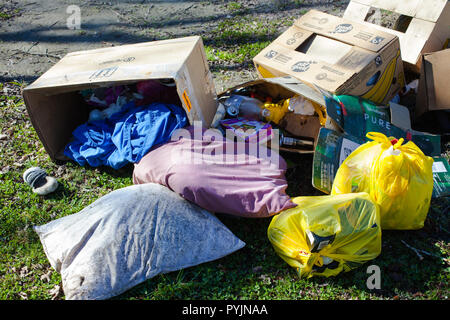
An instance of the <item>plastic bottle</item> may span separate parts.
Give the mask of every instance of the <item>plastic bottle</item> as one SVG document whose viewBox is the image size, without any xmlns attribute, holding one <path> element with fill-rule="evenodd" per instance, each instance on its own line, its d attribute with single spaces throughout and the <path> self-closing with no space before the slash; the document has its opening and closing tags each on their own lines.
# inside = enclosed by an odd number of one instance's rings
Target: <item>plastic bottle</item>
<svg viewBox="0 0 450 320">
<path fill-rule="evenodd" d="M 225 100 L 224 104 L 228 115 L 234 117 L 241 116 L 250 119 L 256 120 L 260 120 L 264 117 L 261 115 L 263 104 L 260 100 L 253 98 L 245 96 L 239 95 L 232 95 L 227 99 Z"/>
<path fill-rule="evenodd" d="M 265 121 L 270 122 L 277 124 L 281 121 L 285 114 L 289 111 L 288 108 L 289 101 L 288 100 L 284 100 L 278 103 L 265 103 L 263 106 L 262 116 L 264 117 Z"/>
<path fill-rule="evenodd" d="M 212 121 L 211 126 L 213 128 L 219 128 L 220 126 L 220 121 L 224 119 L 226 115 L 227 111 L 224 105 L 220 102 L 219 102 L 217 110 L 215 115 Z"/>
</svg>

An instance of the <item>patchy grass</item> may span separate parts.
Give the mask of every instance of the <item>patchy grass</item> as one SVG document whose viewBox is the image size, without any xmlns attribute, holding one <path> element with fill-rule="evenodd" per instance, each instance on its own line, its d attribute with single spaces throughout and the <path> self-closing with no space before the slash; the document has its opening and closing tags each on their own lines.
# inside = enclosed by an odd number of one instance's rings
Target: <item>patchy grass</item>
<svg viewBox="0 0 450 320">
<path fill-rule="evenodd" d="M 292 19 L 287 18 L 283 20 L 278 20 L 268 21 L 260 17 L 253 17 L 248 15 L 246 16 L 236 16 L 225 20 L 218 23 L 210 33 L 202 35 L 204 41 L 206 50 L 207 58 L 211 65 L 211 70 L 214 71 L 232 66 L 238 66 L 241 68 L 247 68 L 252 65 L 252 58 L 279 36 L 285 28 L 292 24 Z"/>
<path fill-rule="evenodd" d="M 0 4 L 0 21 L 3 21 L 8 20 L 12 18 L 21 14 L 21 10 L 15 7 L 16 4 L 15 4 L 11 2 L 7 2 Z"/>
<path fill-rule="evenodd" d="M 299 279 L 295 271 L 277 256 L 267 238 L 267 227 L 272 219 L 247 219 L 218 215 L 222 222 L 238 237 L 247 243 L 244 248 L 221 259 L 197 266 L 155 277 L 114 298 L 114 300 L 221 299 L 306 299 L 448 299 L 449 293 L 450 250 L 449 239 L 449 198 L 433 199 L 425 226 L 421 231 L 383 231 L 383 247 L 381 255 L 373 261 L 355 270 L 330 278 Z M 79 211 L 103 195 L 109 192 L 132 184 L 130 167 L 119 170 L 85 168 L 69 163 L 58 165 L 50 161 L 31 124 L 21 97 L 22 83 L 8 83 L 0 85 L 0 145 L 1 151 L 0 172 L 0 300 L 36 299 L 65 299 L 61 287 L 61 276 L 51 268 L 37 236 L 32 227 Z M 291 167 L 286 174 L 289 184 L 287 192 L 292 196 L 322 194 L 311 186 L 310 177 L 312 156 L 285 155 Z M 36 196 L 22 180 L 22 172 L 30 166 L 39 166 L 58 179 L 60 186 L 56 192 L 44 197 Z M 369 290 L 366 285 L 368 275 L 366 271 L 369 264 L 377 264 L 381 270 L 381 290 Z M 423 255 L 423 260 L 403 243 L 428 253 Z M 208 54 L 217 54 L 212 46 Z"/>
</svg>

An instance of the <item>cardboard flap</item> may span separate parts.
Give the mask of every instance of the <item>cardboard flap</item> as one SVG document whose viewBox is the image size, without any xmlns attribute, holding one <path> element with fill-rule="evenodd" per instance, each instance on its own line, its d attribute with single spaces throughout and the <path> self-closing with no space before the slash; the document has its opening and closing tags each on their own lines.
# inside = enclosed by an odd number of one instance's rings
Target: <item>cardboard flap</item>
<svg viewBox="0 0 450 320">
<path fill-rule="evenodd" d="M 87 83 L 100 85 L 106 83 L 111 82 L 157 78 L 175 78 L 176 74 L 197 44 L 202 40 L 199 36 L 176 39 L 134 44 L 69 53 L 39 78 L 24 90 L 30 90 L 54 87 L 69 87 Z"/>
<path fill-rule="evenodd" d="M 424 79 L 429 110 L 444 110 L 450 108 L 450 93 L 449 86 L 450 62 L 450 49 L 447 49 L 429 54 L 423 55 L 423 66 L 425 79 Z"/>
<path fill-rule="evenodd" d="M 320 92 L 299 80 L 290 76 L 285 77 L 267 78 L 256 80 L 249 81 L 228 89 L 224 91 L 217 96 L 221 97 L 231 92 L 241 88 L 252 87 L 257 85 L 261 85 L 265 83 L 274 84 L 283 88 L 290 92 L 294 95 L 296 94 L 301 95 L 310 100 L 320 105 L 325 106 L 325 100 L 323 96 Z"/>
<path fill-rule="evenodd" d="M 414 17 L 432 22 L 436 22 L 438 19 L 441 13 L 448 4 L 448 0 L 413 0 L 403 1 L 381 0 L 352 0 L 351 3 L 354 2 L 365 5 L 371 7 L 382 9 L 409 16 Z"/>
<path fill-rule="evenodd" d="M 299 80 L 290 76 L 285 77 L 271 78 L 264 79 L 268 82 L 278 84 L 287 89 L 305 97 L 306 98 L 320 105 L 325 106 L 325 100 L 322 94 L 317 90 L 313 88 Z"/>
<path fill-rule="evenodd" d="M 402 129 L 406 130 L 410 130 L 411 126 L 410 113 L 408 108 L 404 106 L 391 102 L 389 103 L 391 115 L 391 123 L 397 126 Z"/>
<path fill-rule="evenodd" d="M 373 52 L 377 52 L 394 39 L 395 36 L 386 32 L 360 24 L 356 22 L 331 15 L 315 10 L 310 10 L 310 11 L 298 19 L 294 24 L 298 27 L 324 36 L 330 38 L 362 48 Z"/>
</svg>

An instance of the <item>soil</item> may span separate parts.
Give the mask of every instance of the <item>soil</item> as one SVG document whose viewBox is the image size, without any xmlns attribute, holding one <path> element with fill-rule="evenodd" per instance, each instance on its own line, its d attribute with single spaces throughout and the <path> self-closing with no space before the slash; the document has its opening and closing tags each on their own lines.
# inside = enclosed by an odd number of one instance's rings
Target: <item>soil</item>
<svg viewBox="0 0 450 320">
<path fill-rule="evenodd" d="M 239 17 L 258 18 L 268 22 L 275 19 L 292 21 L 311 9 L 317 9 L 341 17 L 349 1 L 288 1 L 284 0 L 208 1 L 174 1 L 119 0 L 111 1 L 85 0 L 4 0 L 0 6 L 0 82 L 17 81 L 31 83 L 69 52 L 133 43 L 195 35 L 201 35 L 206 45 L 215 35 L 210 33 L 220 22 L 227 21 L 233 23 L 234 19 Z M 242 64 L 231 64 L 211 65 L 217 91 L 221 92 L 232 86 L 256 78 L 255 70 L 250 61 Z M 68 28 L 75 22 L 71 5 L 79 6 L 81 29 Z M 268 40 L 273 40 L 288 27 L 283 26 L 271 35 Z"/>
</svg>

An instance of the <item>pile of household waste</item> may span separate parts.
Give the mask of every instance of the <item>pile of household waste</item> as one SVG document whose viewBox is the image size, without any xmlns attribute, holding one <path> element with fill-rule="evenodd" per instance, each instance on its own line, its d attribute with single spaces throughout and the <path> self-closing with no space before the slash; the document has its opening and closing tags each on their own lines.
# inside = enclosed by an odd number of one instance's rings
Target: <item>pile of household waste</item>
<svg viewBox="0 0 450 320">
<path fill-rule="evenodd" d="M 231 233 L 212 213 L 222 213 L 250 218 L 274 216 L 268 230 L 268 237 L 277 253 L 302 276 L 328 276 L 351 270 L 381 254 L 381 229 L 417 229 L 422 227 L 429 208 L 433 187 L 432 158 L 425 156 L 411 140 L 403 145 L 403 139 L 389 138 L 380 133 L 367 133 L 371 140 L 352 152 L 338 169 L 330 195 L 290 198 L 285 192 L 288 185 L 285 176 L 287 165 L 282 156 L 262 143 L 258 133 L 263 131 L 265 142 L 270 141 L 275 127 L 287 112 L 311 113 L 323 111 L 300 96 L 278 102 L 262 102 L 256 98 L 243 95 L 231 95 L 224 100 L 225 113 L 220 121 L 220 131 L 189 125 L 183 108 L 159 97 L 170 96 L 171 87 L 156 81 L 148 81 L 131 86 L 112 87 L 80 93 L 92 107 L 88 121 L 74 130 L 72 139 L 65 149 L 65 154 L 80 165 L 121 167 L 128 163 L 134 163 L 133 180 L 134 185 L 114 191 L 102 197 L 80 212 L 35 228 L 53 267 L 61 273 L 66 299 L 102 299 L 117 295 L 137 284 L 158 274 L 177 270 L 220 258 L 246 245 Z M 132 89 L 151 84 L 160 87 L 158 102 L 151 101 L 154 95 Z M 291 138 L 289 145 L 312 149 L 312 141 Z M 231 124 L 235 123 L 233 139 L 227 139 L 225 132 Z M 255 129 L 250 137 L 241 127 L 253 125 Z M 286 136 L 280 134 L 282 144 L 287 144 Z M 259 149 L 252 153 L 252 145 Z"/>
<path fill-rule="evenodd" d="M 228 90 L 216 96 L 202 54 L 203 47 L 199 36 L 150 43 L 89 51 L 66 56 L 51 70 L 56 76 L 42 76 L 24 92 L 28 110 L 39 136 L 51 157 L 72 161 L 82 166 L 121 168 L 132 163 L 132 185 L 109 193 L 77 213 L 35 227 L 52 267 L 61 274 L 66 299 L 105 299 L 122 293 L 134 286 L 155 276 L 221 258 L 246 246 L 214 215 L 218 213 L 247 218 L 271 218 L 266 236 L 279 256 L 298 271 L 299 277 L 332 276 L 355 269 L 381 254 L 383 230 L 417 230 L 424 226 L 431 200 L 435 196 L 434 157 L 440 156 L 440 136 L 412 130 L 409 123 L 409 112 L 396 104 L 405 98 L 413 85 L 405 85 L 400 52 L 397 47 L 389 64 L 374 56 L 375 67 L 384 68 L 390 72 L 376 71 L 369 81 L 362 81 L 373 99 L 347 92 L 331 92 L 318 84 L 334 75 L 320 73 L 313 82 L 287 76 L 276 78 L 255 62 L 261 79 Z M 288 166 L 283 154 L 314 154 L 313 185 L 325 195 L 292 197 L 286 194 L 288 183 L 285 176 Z M 57 181 L 38 168 L 29 168 L 23 177 L 36 193 L 43 195 L 57 190 Z M 336 17 L 316 19 L 317 11 L 305 16 L 305 25 L 333 23 L 334 38 L 353 30 Z M 279 58 L 277 63 L 293 62 L 291 71 L 300 75 L 315 68 L 310 63 L 281 57 L 271 47 L 261 53 L 261 59 Z M 46 117 L 57 116 L 73 128 L 67 140 L 60 126 L 49 127 Z M 100 64 L 78 66 L 87 69 L 76 73 L 73 66 L 85 55 L 93 55 Z M 397 36 L 375 35 L 370 47 L 378 46 L 385 39 L 391 39 L 388 46 L 398 46 Z M 131 69 L 135 78 L 143 79 L 154 66 L 155 78 L 140 80 L 126 78 Z M 180 58 L 180 65 L 163 60 L 182 55 L 183 47 L 189 58 Z M 289 46 L 303 36 L 296 32 L 297 37 L 290 38 L 282 36 L 274 42 L 287 40 Z M 62 88 L 47 81 L 74 73 L 73 78 L 61 78 Z M 354 79 L 341 71 L 344 84 Z M 61 101 L 67 101 L 66 112 L 61 111 Z M 54 112 L 38 116 L 47 107 Z M 324 64 L 323 70 L 335 70 Z M 196 58 L 197 64 L 186 63 Z M 293 56 L 304 54 L 292 51 Z M 102 67 L 110 63 L 118 66 Z"/>
</svg>

